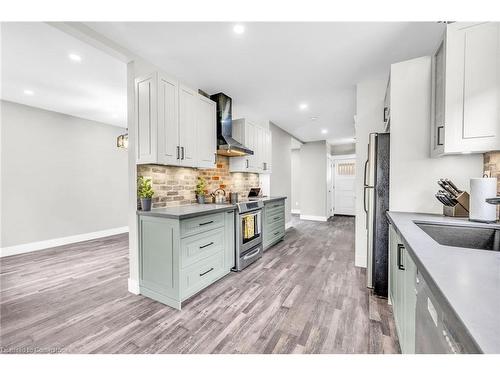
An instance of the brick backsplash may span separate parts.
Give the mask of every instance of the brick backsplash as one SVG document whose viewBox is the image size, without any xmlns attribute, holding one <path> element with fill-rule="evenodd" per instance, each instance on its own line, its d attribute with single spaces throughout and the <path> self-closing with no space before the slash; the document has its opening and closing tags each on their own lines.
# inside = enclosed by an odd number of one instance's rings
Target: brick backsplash
<svg viewBox="0 0 500 375">
<path fill-rule="evenodd" d="M 137 165 L 137 172 L 138 176 L 148 177 L 152 179 L 152 186 L 155 193 L 153 197 L 153 207 L 156 208 L 196 203 L 195 189 L 198 176 L 205 178 L 207 185 L 207 193 L 209 194 L 218 188 L 225 189 L 227 199 L 229 192 L 236 192 L 243 196 L 247 196 L 250 188 L 260 186 L 258 174 L 250 173 L 229 172 L 229 157 L 217 155 L 216 169 L 200 169 L 180 167 L 156 165 Z"/>
<path fill-rule="evenodd" d="M 500 195 L 500 151 L 495 151 L 484 154 L 484 172 L 489 171 L 491 177 L 497 177 L 497 195 Z M 497 218 L 500 217 L 500 206 L 498 206 L 497 213 Z"/>
<path fill-rule="evenodd" d="M 485 172 L 489 171 L 491 177 L 497 177 L 497 190 L 500 195 L 500 151 L 493 151 L 495 152 L 491 152 L 484 154 L 484 170 Z"/>
</svg>

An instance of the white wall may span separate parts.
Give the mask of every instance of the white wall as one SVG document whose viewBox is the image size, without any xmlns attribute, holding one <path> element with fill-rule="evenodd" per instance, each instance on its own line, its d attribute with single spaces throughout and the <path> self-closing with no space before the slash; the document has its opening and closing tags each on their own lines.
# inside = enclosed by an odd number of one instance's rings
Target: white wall
<svg viewBox="0 0 500 375">
<path fill-rule="evenodd" d="M 356 199 L 355 206 L 355 266 L 366 267 L 367 245 L 366 214 L 363 207 L 364 166 L 368 156 L 367 152 L 369 133 L 374 132 L 383 132 L 384 128 L 383 117 L 384 97 L 387 84 L 387 76 L 379 76 L 357 84 L 356 89 L 356 119 L 355 124 L 356 148 L 356 166 L 355 195 Z"/>
<path fill-rule="evenodd" d="M 354 143 L 347 143 L 349 144 L 345 144 L 331 145 L 330 150 L 331 155 L 342 155 L 355 154 L 356 152 L 356 144 Z"/>
<path fill-rule="evenodd" d="M 301 182 L 300 159 L 300 149 L 293 149 L 291 152 L 291 182 L 292 180 L 291 189 L 291 200 L 290 198 L 292 212 L 300 213 L 300 188 Z"/>
<path fill-rule="evenodd" d="M 288 224 L 291 220 L 291 183 L 292 179 L 291 172 L 291 135 L 280 128 L 276 125 L 270 122 L 269 126 L 272 136 L 272 172 L 270 176 L 270 196 L 286 196 L 287 198 L 285 202 L 285 220 Z"/>
<path fill-rule="evenodd" d="M 391 65 L 391 152 L 390 175 L 390 210 L 399 211 L 442 213 L 442 205 L 435 199 L 434 194 L 439 188 L 436 182 L 439 178 L 450 178 L 462 189 L 469 190 L 469 178 L 474 177 L 481 177 L 483 169 L 483 154 L 446 156 L 439 158 L 430 158 L 430 114 L 431 92 L 431 58 L 427 56 Z"/>
<path fill-rule="evenodd" d="M 28 244 L 113 229 L 127 230 L 127 152 L 116 147 L 116 137 L 124 133 L 126 129 L 6 101 L 1 101 L 2 139 L 1 147 L 2 159 L 1 179 L 2 205 L 2 246 L 4 255 L 12 254 L 13 248 L 29 248 Z"/>
<path fill-rule="evenodd" d="M 304 143 L 300 151 L 300 169 L 301 173 L 300 196 L 300 201 L 301 219 L 326 220 L 327 216 L 327 188 L 326 184 L 327 172 L 327 159 L 328 149 L 326 141 L 311 142 Z"/>
</svg>

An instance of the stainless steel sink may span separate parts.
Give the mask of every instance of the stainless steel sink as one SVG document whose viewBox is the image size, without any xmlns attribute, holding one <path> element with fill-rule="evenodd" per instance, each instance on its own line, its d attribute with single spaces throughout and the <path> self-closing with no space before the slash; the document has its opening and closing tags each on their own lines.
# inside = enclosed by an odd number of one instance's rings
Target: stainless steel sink
<svg viewBox="0 0 500 375">
<path fill-rule="evenodd" d="M 477 249 L 495 251 L 500 251 L 500 227 L 486 227 L 464 226 L 432 223 L 416 222 L 415 224 L 438 243 L 442 245 Z"/>
</svg>

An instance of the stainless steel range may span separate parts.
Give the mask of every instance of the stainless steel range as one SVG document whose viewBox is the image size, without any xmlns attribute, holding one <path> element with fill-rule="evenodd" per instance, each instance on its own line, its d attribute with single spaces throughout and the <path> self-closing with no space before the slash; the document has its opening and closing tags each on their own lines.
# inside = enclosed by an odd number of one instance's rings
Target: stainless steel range
<svg viewBox="0 0 500 375">
<path fill-rule="evenodd" d="M 262 257 L 263 252 L 262 235 L 262 214 L 263 202 L 259 200 L 248 200 L 237 204 L 236 226 L 235 247 L 236 251 L 234 271 L 240 271 Z"/>
</svg>

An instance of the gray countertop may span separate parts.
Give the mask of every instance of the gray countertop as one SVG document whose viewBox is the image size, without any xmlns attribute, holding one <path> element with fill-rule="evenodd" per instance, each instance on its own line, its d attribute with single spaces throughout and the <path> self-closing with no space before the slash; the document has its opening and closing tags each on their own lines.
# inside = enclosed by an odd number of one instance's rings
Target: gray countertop
<svg viewBox="0 0 500 375">
<path fill-rule="evenodd" d="M 184 219 L 192 217 L 201 216 L 201 215 L 219 212 L 235 210 L 237 205 L 227 203 L 223 204 L 195 204 L 174 206 L 163 208 L 155 208 L 150 211 L 145 211 L 137 210 L 138 215 L 162 217 L 177 219 Z M 275 197 L 266 197 L 260 198 L 264 203 L 274 201 L 286 199 L 286 196 L 277 196 Z"/>
<path fill-rule="evenodd" d="M 285 196 L 275 196 L 273 197 L 264 197 L 260 198 L 264 203 L 274 201 L 283 200 L 288 198 Z"/>
<path fill-rule="evenodd" d="M 415 222 L 426 222 L 473 226 L 500 227 L 498 224 L 485 224 L 473 223 L 465 219 L 446 217 L 440 215 L 397 212 L 387 212 L 388 218 L 402 238 L 408 250 L 416 262 L 417 267 L 429 284 L 439 301 L 447 304 L 454 312 L 478 347 L 485 353 L 500 353 L 500 252 L 440 245 L 416 225 Z"/>
<path fill-rule="evenodd" d="M 174 206 L 163 208 L 156 208 L 149 211 L 144 211 L 138 210 L 137 215 L 152 216 L 169 218 L 178 219 L 184 219 L 203 215 L 218 212 L 231 211 L 236 209 L 236 205 L 226 204 L 193 204 L 189 205 Z"/>
</svg>

